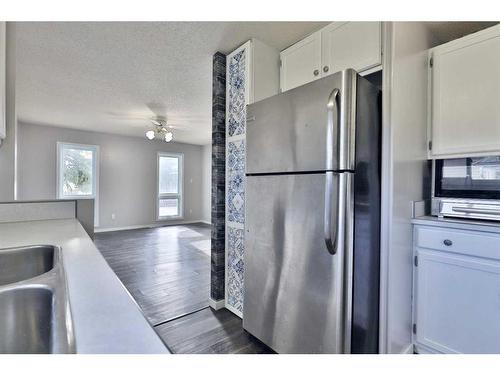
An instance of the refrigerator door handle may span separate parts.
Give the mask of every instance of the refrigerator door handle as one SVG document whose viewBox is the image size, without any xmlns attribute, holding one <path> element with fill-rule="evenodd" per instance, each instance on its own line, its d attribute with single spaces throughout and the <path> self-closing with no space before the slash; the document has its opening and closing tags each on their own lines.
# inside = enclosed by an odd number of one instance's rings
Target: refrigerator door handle
<svg viewBox="0 0 500 375">
<path fill-rule="evenodd" d="M 343 240 L 345 224 L 346 219 L 345 214 L 347 206 L 347 183 L 348 173 L 339 173 L 337 177 L 337 192 L 336 196 L 337 204 L 336 222 L 333 226 L 332 220 L 334 205 L 333 199 L 334 191 L 334 172 L 330 171 L 326 172 L 325 195 L 325 208 L 324 227 L 325 243 L 328 251 L 331 255 L 335 255 L 338 252 L 339 244 L 343 245 Z"/>
<path fill-rule="evenodd" d="M 325 197 L 324 230 L 325 241 L 327 249 L 330 254 L 335 255 L 337 251 L 337 238 L 338 232 L 334 230 L 332 220 L 334 205 L 333 197 L 334 193 L 334 175 L 331 171 L 334 167 L 334 116 L 337 116 L 338 121 L 338 98 L 341 91 L 336 87 L 330 94 L 327 105 L 327 120 L 326 143 L 326 164 Z M 340 195 L 340 178 L 337 181 L 337 208 L 338 206 Z"/>
<path fill-rule="evenodd" d="M 340 90 L 336 87 L 331 93 L 328 100 L 327 107 L 327 118 L 326 141 L 326 170 L 334 170 L 334 158 L 335 157 L 334 150 L 334 116 L 336 116 L 339 121 L 338 100 L 340 94 Z"/>
</svg>

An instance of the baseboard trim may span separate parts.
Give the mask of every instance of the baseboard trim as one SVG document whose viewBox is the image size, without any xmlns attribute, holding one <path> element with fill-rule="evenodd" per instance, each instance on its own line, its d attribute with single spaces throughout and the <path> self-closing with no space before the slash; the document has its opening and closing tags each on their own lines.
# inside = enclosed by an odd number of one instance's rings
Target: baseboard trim
<svg viewBox="0 0 500 375">
<path fill-rule="evenodd" d="M 225 301 L 224 299 L 216 301 L 211 298 L 209 298 L 209 305 L 212 309 L 217 310 L 219 310 L 225 307 Z"/>
<path fill-rule="evenodd" d="M 243 319 L 243 313 L 239 311 L 235 308 L 232 306 L 226 303 L 225 308 L 240 318 Z"/>
<path fill-rule="evenodd" d="M 161 227 L 167 226 L 184 225 L 190 224 L 205 223 L 201 220 L 193 220 L 191 221 L 180 221 L 165 223 L 166 222 L 159 223 L 155 223 L 140 225 L 128 226 L 118 227 L 100 228 L 96 227 L 94 230 L 94 233 L 100 233 L 118 231 L 141 229 Z"/>
<path fill-rule="evenodd" d="M 203 223 L 208 225 L 211 225 L 211 221 L 202 220 L 198 222 Z"/>
</svg>

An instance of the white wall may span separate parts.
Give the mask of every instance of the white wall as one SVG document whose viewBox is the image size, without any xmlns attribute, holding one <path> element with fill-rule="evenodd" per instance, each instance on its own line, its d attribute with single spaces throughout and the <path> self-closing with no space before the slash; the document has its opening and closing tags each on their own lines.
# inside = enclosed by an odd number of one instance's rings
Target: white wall
<svg viewBox="0 0 500 375">
<path fill-rule="evenodd" d="M 212 144 L 203 146 L 203 212 L 202 217 L 204 222 L 211 223 L 211 176 L 212 172 L 211 168 L 212 158 Z"/>
<path fill-rule="evenodd" d="M 0 143 L 0 201 L 11 201 L 15 199 L 16 179 L 16 148 L 17 126 L 16 101 L 16 90 L 15 86 L 16 82 L 16 67 L 15 24 L 8 21 L 6 33 L 6 127 L 6 138 Z"/>
<path fill-rule="evenodd" d="M 154 224 L 155 220 L 156 169 L 157 165 L 157 151 L 184 153 L 184 221 L 199 221 L 204 219 L 204 151 L 202 146 L 146 140 L 141 138 L 83 131 L 65 128 L 18 123 L 18 170 L 19 200 L 36 199 L 52 199 L 56 197 L 56 145 L 57 141 L 96 145 L 100 146 L 99 215 L 100 229 Z M 110 217 L 113 212 L 116 216 L 115 221 Z"/>
<path fill-rule="evenodd" d="M 412 270 L 412 236 L 411 213 L 412 201 L 423 200 L 427 184 L 431 183 L 425 179 L 427 168 L 426 151 L 427 97 L 427 49 L 432 47 L 437 43 L 424 23 L 416 22 L 397 22 L 392 24 L 392 37 L 385 51 L 389 66 L 384 66 L 384 111 L 383 198 L 384 209 L 383 214 L 381 289 L 381 352 L 400 353 L 409 349 L 411 342 Z"/>
</svg>

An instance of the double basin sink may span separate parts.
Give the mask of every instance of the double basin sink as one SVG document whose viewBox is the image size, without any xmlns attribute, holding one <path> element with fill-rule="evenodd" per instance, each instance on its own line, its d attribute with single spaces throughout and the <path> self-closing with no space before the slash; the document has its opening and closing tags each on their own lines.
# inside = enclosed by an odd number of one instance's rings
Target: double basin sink
<svg viewBox="0 0 500 375">
<path fill-rule="evenodd" d="M 37 245 L 17 248 L 0 249 L 0 353 L 21 353 L 25 354 L 48 353 L 75 353 L 76 349 L 68 295 L 65 271 L 63 265 L 61 248 L 49 245 Z"/>
</svg>

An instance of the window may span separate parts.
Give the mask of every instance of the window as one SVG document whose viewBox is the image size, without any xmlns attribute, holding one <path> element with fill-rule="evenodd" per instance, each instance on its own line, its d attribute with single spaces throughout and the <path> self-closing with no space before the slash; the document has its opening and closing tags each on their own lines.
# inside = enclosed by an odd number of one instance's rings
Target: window
<svg viewBox="0 0 500 375">
<path fill-rule="evenodd" d="M 160 220 L 172 218 L 182 218 L 183 207 L 182 196 L 183 186 L 182 182 L 183 170 L 183 154 L 162 153 L 158 153 L 158 157 L 157 166 L 158 170 L 157 177 L 158 190 L 157 201 L 157 219 Z"/>
<path fill-rule="evenodd" d="M 99 147 L 92 145 L 85 145 L 57 142 L 57 162 L 58 166 L 57 181 L 57 195 L 59 199 L 94 199 L 95 216 L 94 221 L 95 226 L 98 226 L 98 181 Z"/>
</svg>

